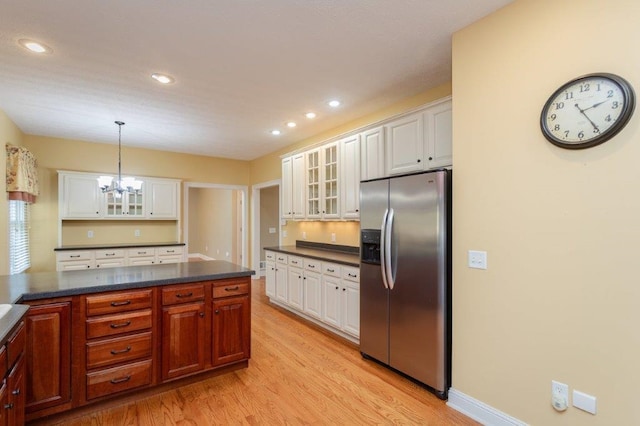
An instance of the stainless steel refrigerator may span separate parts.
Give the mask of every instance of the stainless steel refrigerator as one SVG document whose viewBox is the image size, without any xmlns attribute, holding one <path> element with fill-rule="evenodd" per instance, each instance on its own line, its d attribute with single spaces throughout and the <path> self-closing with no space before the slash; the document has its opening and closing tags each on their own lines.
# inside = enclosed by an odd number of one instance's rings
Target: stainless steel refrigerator
<svg viewBox="0 0 640 426">
<path fill-rule="evenodd" d="M 446 398 L 450 382 L 451 334 L 451 280 L 450 247 L 451 205 L 450 201 L 451 173 L 448 169 L 431 172 L 361 182 L 360 205 L 361 243 L 360 350 L 365 358 L 372 358 L 426 385 L 441 398 Z"/>
</svg>

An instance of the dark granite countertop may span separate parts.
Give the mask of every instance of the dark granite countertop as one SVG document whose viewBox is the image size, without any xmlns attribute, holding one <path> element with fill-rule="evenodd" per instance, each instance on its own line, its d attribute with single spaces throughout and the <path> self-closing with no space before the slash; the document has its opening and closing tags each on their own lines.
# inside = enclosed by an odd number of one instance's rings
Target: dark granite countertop
<svg viewBox="0 0 640 426">
<path fill-rule="evenodd" d="M 54 248 L 54 251 L 77 250 L 84 250 L 105 249 L 126 248 L 149 247 L 181 246 L 185 246 L 185 243 L 171 242 L 166 242 L 164 243 L 139 243 L 117 244 L 88 245 L 83 245 L 65 246 Z"/>
<path fill-rule="evenodd" d="M 359 247 L 340 246 L 328 244 L 308 243 L 298 241 L 295 246 L 286 246 L 266 247 L 265 250 L 273 251 L 293 255 L 297 255 L 320 260 L 328 261 L 354 267 L 359 267 L 360 262 L 359 251 Z"/>
</svg>

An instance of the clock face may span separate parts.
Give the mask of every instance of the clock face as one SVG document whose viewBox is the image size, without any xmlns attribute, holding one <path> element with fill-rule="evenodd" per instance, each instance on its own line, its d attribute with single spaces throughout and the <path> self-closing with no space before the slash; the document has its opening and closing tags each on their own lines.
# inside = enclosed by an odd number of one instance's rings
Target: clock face
<svg viewBox="0 0 640 426">
<path fill-rule="evenodd" d="M 635 106 L 635 98 L 633 90 L 626 80 L 612 74 L 591 74 L 568 82 L 551 95 L 544 107 L 541 116 L 541 128 L 543 133 L 548 140 L 556 145 L 566 148 L 576 149 L 594 146 L 608 140 L 620 131 L 630 119 Z"/>
</svg>

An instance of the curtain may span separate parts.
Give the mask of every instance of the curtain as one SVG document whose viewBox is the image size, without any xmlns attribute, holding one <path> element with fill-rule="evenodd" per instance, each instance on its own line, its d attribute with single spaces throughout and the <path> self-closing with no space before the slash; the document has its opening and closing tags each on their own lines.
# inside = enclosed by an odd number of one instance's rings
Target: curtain
<svg viewBox="0 0 640 426">
<path fill-rule="evenodd" d="M 39 189 L 37 173 L 37 162 L 33 154 L 24 147 L 8 145 L 7 143 L 6 148 L 7 155 L 6 176 L 6 189 L 9 194 L 9 200 L 19 200 L 34 204 L 37 195 L 39 195 Z"/>
</svg>

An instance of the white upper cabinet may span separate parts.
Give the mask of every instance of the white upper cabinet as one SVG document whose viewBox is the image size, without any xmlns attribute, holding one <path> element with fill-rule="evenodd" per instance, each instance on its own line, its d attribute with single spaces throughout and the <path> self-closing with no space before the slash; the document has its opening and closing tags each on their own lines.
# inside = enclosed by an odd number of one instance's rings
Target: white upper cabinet
<svg viewBox="0 0 640 426">
<path fill-rule="evenodd" d="M 360 156 L 360 143 L 361 145 L 360 135 L 355 135 L 341 140 L 340 142 L 341 152 L 341 165 L 342 169 L 340 182 L 342 199 L 341 208 L 342 212 L 341 217 L 345 219 L 359 219 L 359 205 L 360 169 L 361 165 Z"/>
<path fill-rule="evenodd" d="M 59 174 L 59 195 L 60 217 L 71 219 L 96 219 L 102 217 L 102 199 L 103 195 L 98 185 L 97 177 L 92 175 L 80 174 Z"/>
<path fill-rule="evenodd" d="M 360 164 L 361 180 L 364 180 L 380 178 L 385 176 L 384 163 L 385 145 L 384 147 L 385 135 L 383 126 L 379 126 L 365 131 L 360 134 L 361 143 Z"/>
<path fill-rule="evenodd" d="M 325 219 L 336 219 L 340 218 L 340 160 L 339 147 L 337 143 L 325 145 L 321 148 L 321 153 L 322 171 L 321 175 L 322 189 L 321 193 L 322 201 L 322 217 Z"/>
<path fill-rule="evenodd" d="M 402 117 L 386 124 L 386 150 L 385 154 L 386 160 L 386 165 L 385 170 L 387 175 L 401 174 L 423 170 L 424 144 L 424 119 L 422 111 L 411 115 Z"/>
<path fill-rule="evenodd" d="M 179 186 L 178 182 L 172 180 L 158 179 L 145 179 L 143 188 L 146 187 L 147 210 L 147 219 L 177 219 L 178 215 Z"/>
<path fill-rule="evenodd" d="M 427 169 L 436 168 L 452 165 L 452 103 L 449 99 L 448 101 L 435 105 L 424 112 L 425 128 L 425 143 L 428 155 Z"/>
<path fill-rule="evenodd" d="M 319 149 L 317 149 L 305 152 L 306 162 L 306 218 L 322 218 L 321 205 L 321 182 L 320 184 L 321 171 L 320 160 L 321 154 Z"/>
<path fill-rule="evenodd" d="M 292 156 L 292 185 L 291 183 L 292 191 L 292 217 L 295 219 L 304 219 L 305 215 L 305 185 L 304 183 L 305 157 L 303 153 Z"/>
<path fill-rule="evenodd" d="M 292 157 L 287 157 L 282 159 L 282 180 L 280 197 L 281 203 L 281 213 L 283 218 L 290 219 L 293 217 L 292 194 Z"/>
</svg>

